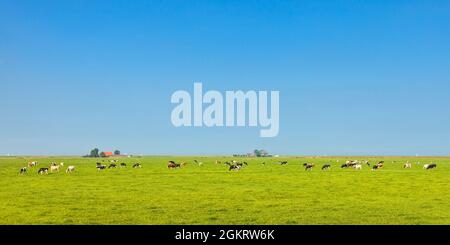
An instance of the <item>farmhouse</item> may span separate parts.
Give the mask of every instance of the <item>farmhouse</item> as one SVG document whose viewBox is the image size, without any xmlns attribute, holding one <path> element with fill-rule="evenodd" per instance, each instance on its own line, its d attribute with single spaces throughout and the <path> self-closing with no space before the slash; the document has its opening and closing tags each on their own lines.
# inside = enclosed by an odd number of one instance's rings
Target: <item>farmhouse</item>
<svg viewBox="0 0 450 245">
<path fill-rule="evenodd" d="M 103 152 L 105 157 L 110 157 L 114 155 L 113 152 Z"/>
</svg>

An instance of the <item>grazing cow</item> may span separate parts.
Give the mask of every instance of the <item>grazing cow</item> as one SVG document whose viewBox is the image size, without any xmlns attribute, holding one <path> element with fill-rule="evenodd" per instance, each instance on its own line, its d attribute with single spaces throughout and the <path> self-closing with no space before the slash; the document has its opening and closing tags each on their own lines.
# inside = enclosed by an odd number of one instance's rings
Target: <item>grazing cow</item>
<svg viewBox="0 0 450 245">
<path fill-rule="evenodd" d="M 362 165 L 360 164 L 355 164 L 357 165 L 353 165 L 353 168 L 357 170 L 362 170 Z"/>
<path fill-rule="evenodd" d="M 33 162 L 28 162 L 28 167 L 30 167 L 30 168 L 35 166 L 39 163 L 35 161 L 31 161 Z"/>
<path fill-rule="evenodd" d="M 42 174 L 48 174 L 48 170 L 50 169 L 46 168 L 41 168 L 38 170 L 38 174 L 44 175 Z"/>
<path fill-rule="evenodd" d="M 60 166 L 61 165 L 51 165 L 50 168 L 50 172 L 54 172 L 53 171 L 59 172 Z"/>
<path fill-rule="evenodd" d="M 202 166 L 203 164 L 203 162 L 200 162 L 196 160 L 193 161 L 199 166 Z M 181 165 L 182 166 L 185 164 Z"/>
<path fill-rule="evenodd" d="M 120 165 L 120 167 L 126 167 L 127 166 L 125 162 L 124 164 L 123 161 Z"/>
<path fill-rule="evenodd" d="M 404 164 L 403 168 L 408 169 L 412 168 L 412 164 L 408 162 Z"/>
<path fill-rule="evenodd" d="M 384 161 L 381 161 L 375 165 L 377 168 L 378 169 L 382 168 L 383 166 L 384 168 Z"/>
<path fill-rule="evenodd" d="M 142 167 L 140 163 L 135 163 L 135 165 L 134 163 L 132 167 L 135 168 L 141 168 Z"/>
<path fill-rule="evenodd" d="M 304 163 L 303 166 L 305 167 L 305 171 L 311 171 L 313 169 L 314 165 L 315 164 L 309 163 Z"/>
<path fill-rule="evenodd" d="M 341 168 L 346 168 L 353 167 L 358 164 L 360 164 L 359 161 L 355 160 L 347 160 L 345 164 L 341 165 Z"/>
<path fill-rule="evenodd" d="M 332 167 L 331 166 L 330 164 L 325 164 L 324 166 L 323 164 L 322 170 L 328 170 Z"/>
<path fill-rule="evenodd" d="M 107 167 L 110 168 L 115 168 L 118 166 L 114 163 L 112 163 Z"/>
<path fill-rule="evenodd" d="M 424 165 L 424 168 L 427 170 L 434 169 L 438 166 L 436 164 L 432 163 L 433 164 L 428 164 Z"/>
<path fill-rule="evenodd" d="M 25 174 L 27 171 L 27 167 L 24 167 L 20 169 L 20 174 Z"/>
<path fill-rule="evenodd" d="M 238 171 L 242 168 L 240 166 L 236 165 L 232 165 L 229 167 L 229 171 L 235 170 L 233 171 Z"/>
<path fill-rule="evenodd" d="M 285 165 L 289 162 L 285 161 L 280 161 L 279 164 L 281 165 Z"/>
<path fill-rule="evenodd" d="M 98 164 L 97 166 L 97 170 L 100 170 L 98 171 L 106 169 L 108 167 L 106 165 Z"/>
<path fill-rule="evenodd" d="M 168 168 L 171 169 L 180 168 L 180 164 L 178 164 L 173 161 L 169 161 L 168 164 Z"/>
<path fill-rule="evenodd" d="M 378 165 L 373 165 L 372 170 L 373 171 L 377 170 L 381 168 L 380 165 L 376 164 Z"/>
<path fill-rule="evenodd" d="M 71 173 L 75 171 L 75 166 L 68 166 L 66 170 L 66 173 Z"/>
</svg>

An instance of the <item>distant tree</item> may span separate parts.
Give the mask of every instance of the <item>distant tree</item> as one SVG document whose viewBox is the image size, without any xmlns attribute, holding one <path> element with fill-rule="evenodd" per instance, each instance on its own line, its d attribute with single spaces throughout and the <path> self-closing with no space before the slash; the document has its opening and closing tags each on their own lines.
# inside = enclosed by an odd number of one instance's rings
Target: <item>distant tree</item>
<svg viewBox="0 0 450 245">
<path fill-rule="evenodd" d="M 114 155 L 120 155 L 122 153 L 118 150 L 115 150 L 114 153 Z"/>
<path fill-rule="evenodd" d="M 257 157 L 260 157 L 261 155 L 261 154 L 260 150 L 255 149 L 254 151 L 254 155 Z"/>
<path fill-rule="evenodd" d="M 98 148 L 94 148 L 93 151 L 92 149 L 89 155 L 89 157 L 99 157 L 99 149 Z"/>
<path fill-rule="evenodd" d="M 106 157 L 106 154 L 103 152 L 101 152 L 99 156 L 102 157 Z"/>
<path fill-rule="evenodd" d="M 267 151 L 265 150 L 260 150 L 260 156 L 263 157 L 267 157 L 269 155 Z"/>
</svg>

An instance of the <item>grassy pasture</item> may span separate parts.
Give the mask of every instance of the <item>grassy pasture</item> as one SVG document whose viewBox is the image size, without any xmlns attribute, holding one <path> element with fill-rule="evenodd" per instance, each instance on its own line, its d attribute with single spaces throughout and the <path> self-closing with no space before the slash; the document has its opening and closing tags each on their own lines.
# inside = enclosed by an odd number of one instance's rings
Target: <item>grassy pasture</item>
<svg viewBox="0 0 450 245">
<path fill-rule="evenodd" d="M 385 168 L 373 172 L 365 165 L 361 171 L 339 168 L 340 164 L 353 157 L 313 158 L 270 158 L 266 159 L 246 158 L 249 166 L 238 172 L 229 172 L 227 166 L 214 164 L 215 160 L 232 160 L 237 158 L 209 157 L 146 157 L 133 159 L 127 158 L 118 160 L 127 163 L 128 167 L 96 171 L 95 164 L 99 159 L 58 157 L 36 158 L 0 157 L 0 224 L 450 224 L 450 158 L 358 157 L 354 159 L 367 159 L 372 163 L 381 160 L 386 161 Z M 36 174 L 38 167 L 47 167 L 51 161 L 65 162 L 65 166 L 76 165 L 76 172 L 71 175 L 63 172 L 40 176 Z M 166 166 L 168 160 L 190 162 L 184 169 L 168 170 Z M 17 172 L 31 160 L 39 160 L 39 165 L 21 177 Z M 316 169 L 307 173 L 300 165 L 304 162 L 316 163 Z M 422 163 L 438 163 L 437 169 L 428 171 L 422 169 Z M 326 163 L 332 163 L 331 171 L 321 171 L 320 167 Z M 132 162 L 141 162 L 143 169 L 131 169 Z M 402 169 L 403 164 L 408 160 L 413 164 L 413 169 Z M 274 163 L 283 160 L 289 161 L 288 165 L 281 166 Z M 193 159 L 203 162 L 202 166 L 193 165 Z"/>
</svg>

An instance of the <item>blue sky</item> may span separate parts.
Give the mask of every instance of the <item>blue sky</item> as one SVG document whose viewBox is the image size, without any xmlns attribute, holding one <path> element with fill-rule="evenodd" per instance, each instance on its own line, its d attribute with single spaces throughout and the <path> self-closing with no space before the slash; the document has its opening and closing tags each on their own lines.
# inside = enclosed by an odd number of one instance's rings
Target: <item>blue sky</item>
<svg viewBox="0 0 450 245">
<path fill-rule="evenodd" d="M 0 1 L 0 154 L 84 154 L 94 147 L 109 150 L 119 149 L 126 153 L 157 154 L 220 154 L 243 153 L 262 148 L 276 154 L 339 155 L 450 155 L 450 1 L 156 1 Z M 280 90 L 280 132 L 276 138 L 259 138 L 259 128 L 173 128 L 170 119 L 171 110 L 170 95 L 178 89 L 192 91 L 194 82 L 202 82 L 205 90 Z"/>
</svg>

